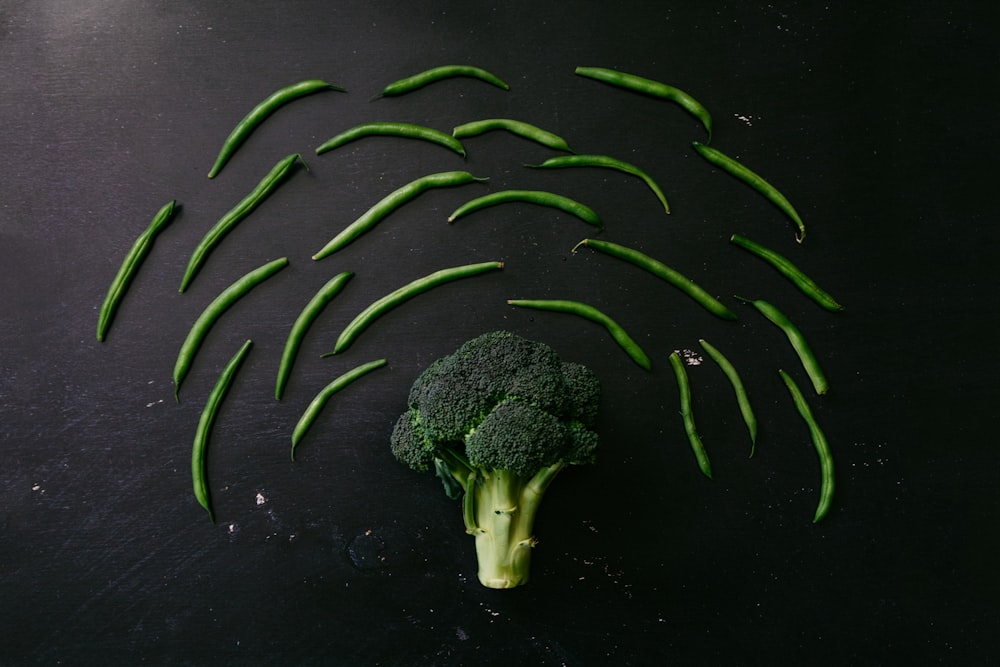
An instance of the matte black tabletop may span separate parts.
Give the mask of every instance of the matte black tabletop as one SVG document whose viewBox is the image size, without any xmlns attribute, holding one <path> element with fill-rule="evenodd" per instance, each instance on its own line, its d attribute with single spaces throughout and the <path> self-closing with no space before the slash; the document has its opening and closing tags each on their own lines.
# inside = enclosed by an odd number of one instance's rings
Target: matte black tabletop
<svg viewBox="0 0 1000 667">
<path fill-rule="evenodd" d="M 992 427 L 997 371 L 996 52 L 987 3 L 844 3 L 464 2 L 80 2 L 5 0 L 0 18 L 0 664 L 335 665 L 985 664 L 998 660 L 998 451 Z M 478 584 L 473 541 L 438 481 L 397 463 L 387 443 L 414 379 L 429 363 L 476 335 L 501 328 L 549 344 L 566 359 L 593 367 L 603 386 L 598 464 L 566 470 L 553 484 L 539 514 L 530 583 L 496 592 Z M 370 121 L 400 121 L 443 130 L 488 117 L 518 119 L 560 135 L 579 153 L 611 155 L 647 170 L 670 199 L 669 216 L 641 179 L 608 169 L 526 169 L 560 152 L 500 130 L 465 139 L 466 157 L 412 138 L 368 137 L 317 157 L 315 147 L 342 130 Z M 782 190 L 804 219 L 808 236 L 797 244 L 794 225 L 761 195 L 701 158 L 691 144 L 709 140 L 700 123 L 677 105 L 575 75 L 578 65 L 611 68 L 676 86 L 702 102 L 715 119 L 710 145 L 742 162 Z M 810 385 L 784 334 L 736 295 L 776 304 L 802 331 L 830 380 L 827 395 L 806 394 L 834 456 L 836 487 L 831 513 L 814 525 L 821 471 L 808 433 L 777 373 L 780 367 Z M 384 314 L 342 354 L 321 358 L 355 314 L 386 293 L 439 269 L 497 259 L 503 270 L 439 286 Z M 281 256 L 290 264 L 229 309 L 208 334 L 175 401 L 172 371 L 181 343 L 204 307 L 240 275 Z M 283 184 L 220 242 L 186 292 L 177 291 L 187 260 L 203 235 L 282 158 L 298 152 L 304 159 Z M 424 175 L 463 169 L 486 181 L 426 191 L 330 258 L 310 259 L 326 242 L 384 196 Z M 247 338 L 254 342 L 211 431 L 207 467 L 214 523 L 192 496 L 191 449 L 200 413 L 222 367 Z M 124 256 L 158 209 L 172 199 L 180 206 L 132 281 L 104 343 L 94 336 L 100 304 Z M 629 264 L 575 244 L 586 237 L 607 239 L 652 255 L 706 288 L 739 316 L 720 320 L 670 285 Z M 226 135 L 254 105 L 275 90 L 310 78 L 344 87 L 292 101 L 259 125 L 215 179 L 206 175 Z M 289 327 L 325 280 L 344 270 L 355 275 L 308 331 L 282 401 L 274 398 L 275 373 Z M 602 218 L 603 231 L 557 209 L 510 202 L 448 224 L 448 213 L 473 197 L 508 189 L 546 190 L 584 202 Z M 529 311 L 506 304 L 511 298 L 570 299 L 592 304 L 616 320 L 653 359 L 651 372 L 636 366 L 601 326 L 568 314 Z M 741 234 L 787 256 L 846 306 L 842 312 L 823 311 L 765 263 L 729 242 Z M 290 460 L 290 431 L 313 396 L 332 379 L 363 362 L 385 357 L 388 364 L 336 394 Z M 712 460 L 713 480 L 701 475 L 685 436 L 669 353 L 685 353 L 699 431 Z M 376 98 L 383 85 L 442 64 L 481 66 L 510 84 L 507 91 L 472 78 L 449 78 L 402 96 Z M 761 426 L 754 456 L 729 383 L 698 346 L 702 337 L 724 351 L 744 377 Z"/>
</svg>

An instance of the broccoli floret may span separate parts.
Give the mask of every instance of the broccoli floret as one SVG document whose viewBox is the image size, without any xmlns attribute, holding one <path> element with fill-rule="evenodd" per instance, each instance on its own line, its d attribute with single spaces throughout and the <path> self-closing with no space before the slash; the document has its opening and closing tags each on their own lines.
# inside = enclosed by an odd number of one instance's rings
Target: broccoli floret
<svg viewBox="0 0 1000 667">
<path fill-rule="evenodd" d="M 451 498 L 461 498 L 466 531 L 475 537 L 480 582 L 490 588 L 511 588 L 528 582 L 531 549 L 537 544 L 532 530 L 540 501 L 555 476 L 566 466 L 594 463 L 598 439 L 594 431 L 601 388 L 594 372 L 582 365 L 562 361 L 551 347 L 504 331 L 484 334 L 463 344 L 457 351 L 432 363 L 412 384 L 407 409 L 400 417 L 391 436 L 391 450 L 399 461 L 420 472 L 435 471 Z"/>
</svg>

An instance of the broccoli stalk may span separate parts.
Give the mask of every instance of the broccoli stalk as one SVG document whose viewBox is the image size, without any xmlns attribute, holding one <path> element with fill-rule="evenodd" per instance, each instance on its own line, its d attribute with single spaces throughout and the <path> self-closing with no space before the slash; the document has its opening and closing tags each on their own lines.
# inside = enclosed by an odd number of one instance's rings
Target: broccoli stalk
<svg viewBox="0 0 1000 667">
<path fill-rule="evenodd" d="M 554 478 L 565 466 L 592 463 L 598 436 L 590 430 L 595 422 L 600 391 L 595 375 L 584 366 L 561 361 L 551 347 L 504 332 L 493 332 L 469 341 L 453 354 L 436 361 L 419 376 L 411 389 L 408 410 L 402 414 L 392 434 L 391 449 L 400 461 L 419 471 L 435 470 L 450 498 L 461 498 L 465 531 L 475 537 L 480 583 L 491 588 L 512 588 L 528 582 L 532 548 L 537 544 L 533 529 L 540 503 Z"/>
</svg>

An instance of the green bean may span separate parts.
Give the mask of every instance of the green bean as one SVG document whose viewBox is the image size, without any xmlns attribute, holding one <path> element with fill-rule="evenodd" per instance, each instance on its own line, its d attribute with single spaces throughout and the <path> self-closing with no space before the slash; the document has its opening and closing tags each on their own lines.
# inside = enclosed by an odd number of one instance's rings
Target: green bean
<svg viewBox="0 0 1000 667">
<path fill-rule="evenodd" d="M 491 193 L 467 202 L 454 211 L 448 218 L 448 222 L 453 222 L 461 217 L 478 210 L 499 204 L 513 201 L 524 202 L 556 208 L 573 215 L 590 224 L 603 228 L 603 224 L 598 216 L 592 209 L 579 202 L 564 196 L 544 191 L 522 190 L 504 190 Z"/>
<path fill-rule="evenodd" d="M 719 350 L 703 339 L 699 339 L 699 343 L 706 352 L 717 364 L 729 380 L 734 390 L 741 413 L 749 433 L 751 441 L 750 457 L 754 455 L 757 430 L 757 421 L 749 400 L 748 393 L 735 366 Z"/>
<path fill-rule="evenodd" d="M 636 364 L 647 371 L 651 370 L 652 364 L 650 359 L 642 349 L 617 322 L 593 306 L 572 300 L 534 300 L 514 299 L 506 301 L 509 305 L 547 311 L 561 312 L 573 314 L 603 325 L 612 337 Z"/>
<path fill-rule="evenodd" d="M 233 379 L 252 347 L 252 341 L 248 339 L 226 365 L 217 380 L 206 401 L 198 423 L 192 449 L 192 476 L 194 496 L 201 506 L 208 511 L 210 519 L 215 522 L 207 480 L 206 460 L 210 434 L 220 406 L 232 383 Z"/>
<path fill-rule="evenodd" d="M 375 226 L 394 210 L 431 188 L 455 186 L 488 180 L 484 178 L 478 178 L 465 171 L 451 171 L 432 174 L 419 178 L 403 186 L 386 196 L 328 242 L 322 249 L 312 256 L 312 260 L 319 260 L 328 256 L 341 249 L 358 237 Z"/>
<path fill-rule="evenodd" d="M 175 399 L 179 401 L 179 392 L 181 383 L 191 366 L 195 355 L 213 325 L 226 310 L 253 288 L 275 273 L 288 265 L 288 259 L 283 257 L 265 264 L 247 273 L 226 288 L 208 304 L 192 326 L 179 351 L 173 373 L 173 378 L 175 385 Z"/>
<path fill-rule="evenodd" d="M 357 379 L 373 370 L 386 366 L 387 360 L 383 358 L 360 365 L 335 379 L 320 391 L 311 401 L 301 416 L 293 430 L 292 438 L 291 459 L 294 460 L 295 450 L 297 446 L 330 398 L 340 390 Z"/>
<path fill-rule="evenodd" d="M 210 253 L 228 232 L 244 219 L 285 180 L 296 161 L 301 159 L 300 154 L 292 154 L 280 160 L 252 191 L 248 194 L 234 207 L 219 219 L 216 223 L 205 235 L 196 247 L 189 260 L 179 288 L 179 292 L 184 292 L 193 280 Z"/>
<path fill-rule="evenodd" d="M 376 300 L 362 311 L 344 328 L 335 344 L 334 350 L 320 356 L 328 357 L 342 352 L 348 348 L 361 332 L 380 316 L 406 301 L 436 286 L 462 278 L 477 275 L 488 271 L 502 269 L 504 265 L 500 260 L 459 266 L 440 270 L 413 281 Z"/>
<path fill-rule="evenodd" d="M 275 399 L 281 400 L 294 363 L 297 352 L 308 329 L 326 305 L 339 293 L 354 274 L 350 272 L 342 272 L 333 277 L 319 289 L 306 305 L 296 319 L 290 331 L 283 349 L 275 386 Z"/>
<path fill-rule="evenodd" d="M 99 313 L 96 335 L 98 341 L 104 341 L 118 307 L 128 287 L 151 248 L 156 237 L 167 225 L 172 219 L 175 207 L 175 200 L 171 200 L 159 210 L 145 230 L 137 237 L 110 285 Z"/>
<path fill-rule="evenodd" d="M 295 99 L 324 90 L 332 90 L 346 93 L 344 89 L 320 80 L 305 80 L 287 87 L 277 90 L 258 104 L 237 124 L 223 144 L 216 160 L 208 175 L 209 178 L 214 178 L 220 171 L 236 150 L 259 124 L 281 106 Z"/>
<path fill-rule="evenodd" d="M 430 69 L 396 81 L 386 86 L 377 97 L 382 96 L 394 96 L 404 94 L 423 87 L 429 84 L 446 78 L 457 77 L 470 77 L 479 79 L 505 90 L 509 90 L 509 85 L 491 73 L 479 67 L 455 65 L 445 65 Z"/>
<path fill-rule="evenodd" d="M 576 67 L 575 74 L 619 87 L 676 103 L 701 123 L 707 131 L 709 143 L 712 136 L 712 117 L 708 110 L 700 103 L 684 91 L 669 85 L 634 75 L 610 69 L 594 67 Z"/>
<path fill-rule="evenodd" d="M 641 268 L 666 281 L 686 294 L 711 313 L 721 318 L 734 321 L 738 317 L 718 300 L 694 282 L 670 267 L 634 249 L 610 242 L 593 239 L 584 239 L 571 250 L 575 253 L 579 246 L 584 245 L 629 262 Z"/>
<path fill-rule="evenodd" d="M 557 156 L 546 160 L 539 164 L 528 164 L 524 166 L 535 168 L 591 167 L 609 168 L 638 177 L 644 181 L 663 206 L 665 213 L 670 214 L 669 204 L 663 191 L 650 175 L 640 168 L 616 158 L 604 155 L 572 155 L 568 156 Z"/>
<path fill-rule="evenodd" d="M 788 317 L 771 304 L 762 300 L 752 300 L 741 297 L 735 297 L 743 301 L 752 304 L 762 314 L 784 332 L 810 379 L 816 393 L 822 395 L 828 392 L 828 383 L 815 355 L 801 332 Z"/>
<path fill-rule="evenodd" d="M 466 152 L 463 145 L 457 138 L 439 130 L 419 125 L 399 122 L 369 122 L 354 126 L 334 136 L 316 148 L 315 153 L 319 155 L 361 138 L 372 136 L 390 136 L 417 139 L 431 142 L 443 146 L 465 158 Z"/>
<path fill-rule="evenodd" d="M 709 162 L 737 178 L 761 194 L 790 218 L 797 227 L 796 240 L 801 244 L 804 240 L 806 232 L 804 223 L 794 207 L 780 191 L 763 178 L 734 159 L 713 148 L 698 142 L 693 142 L 694 149 Z"/>
<path fill-rule="evenodd" d="M 675 375 L 680 395 L 680 410 L 686 432 L 691 448 L 694 453 L 701 472 L 708 478 L 712 479 L 711 464 L 704 445 L 697 430 L 693 414 L 690 385 L 686 370 L 678 352 L 674 351 L 668 356 Z"/>
<path fill-rule="evenodd" d="M 790 280 L 804 293 L 822 307 L 833 312 L 843 310 L 843 306 L 782 255 L 742 236 L 734 234 L 731 238 L 732 243 L 756 255 L 771 264 L 783 275 Z"/>
<path fill-rule="evenodd" d="M 835 484 L 833 459 L 825 436 L 813 415 L 804 395 L 791 377 L 784 371 L 779 368 L 779 373 L 792 397 L 795 407 L 808 426 L 813 444 L 819 458 L 821 471 L 821 483 L 820 496 L 812 523 L 817 523 L 827 515 L 832 502 Z"/>
<path fill-rule="evenodd" d="M 564 138 L 529 123 L 512 119 L 502 118 L 492 118 L 468 122 L 453 128 L 452 135 L 458 139 L 481 135 L 486 132 L 496 130 L 504 130 L 548 148 L 574 153 Z"/>
</svg>

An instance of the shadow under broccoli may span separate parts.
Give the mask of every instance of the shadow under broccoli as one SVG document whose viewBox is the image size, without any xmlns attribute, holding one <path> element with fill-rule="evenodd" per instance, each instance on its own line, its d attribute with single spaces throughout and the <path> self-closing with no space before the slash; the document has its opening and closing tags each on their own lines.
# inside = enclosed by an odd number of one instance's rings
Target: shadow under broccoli
<svg viewBox="0 0 1000 667">
<path fill-rule="evenodd" d="M 532 529 L 540 501 L 556 475 L 567 465 L 593 464 L 599 439 L 594 431 L 601 389 L 595 374 L 583 365 L 562 361 L 552 348 L 505 331 L 484 334 L 463 344 L 455 353 L 436 360 L 415 381 L 410 392 L 407 411 L 400 416 L 391 438 L 391 448 L 397 459 L 418 471 L 435 470 L 450 498 L 462 498 L 464 520 L 467 532 L 475 537 L 480 583 L 491 588 L 512 588 L 528 582 L 531 551 L 536 542 Z"/>
</svg>

